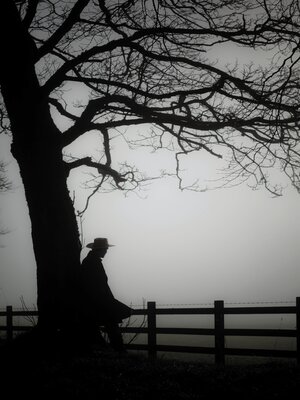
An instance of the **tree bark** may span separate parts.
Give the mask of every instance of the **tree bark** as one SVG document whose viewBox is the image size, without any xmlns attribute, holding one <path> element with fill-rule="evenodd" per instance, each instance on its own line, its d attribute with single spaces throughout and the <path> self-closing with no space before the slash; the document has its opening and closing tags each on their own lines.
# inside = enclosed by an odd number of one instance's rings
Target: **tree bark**
<svg viewBox="0 0 300 400">
<path fill-rule="evenodd" d="M 5 1 L 0 4 L 0 32 L 2 38 L 7 37 L 3 41 L 0 71 L 0 81 L 2 94 L 10 120 L 13 140 L 12 147 L 12 153 L 18 163 L 23 183 L 31 221 L 32 238 L 37 267 L 37 302 L 39 313 L 39 327 L 47 329 L 55 329 L 69 326 L 77 321 L 77 275 L 80 264 L 80 244 L 77 224 L 72 202 L 69 195 L 67 184 L 67 177 L 62 157 L 61 136 L 52 119 L 48 103 L 39 84 L 35 71 L 35 48 L 23 26 L 13 1 Z"/>
</svg>

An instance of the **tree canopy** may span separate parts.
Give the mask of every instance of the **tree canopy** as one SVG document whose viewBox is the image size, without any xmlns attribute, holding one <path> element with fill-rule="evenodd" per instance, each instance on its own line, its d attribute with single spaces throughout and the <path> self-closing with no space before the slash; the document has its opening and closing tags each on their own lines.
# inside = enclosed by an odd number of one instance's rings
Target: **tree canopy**
<svg viewBox="0 0 300 400">
<path fill-rule="evenodd" d="M 190 0 L 94 1 L 44 1 L 30 0 L 17 2 L 24 30 L 29 36 L 40 87 L 50 106 L 54 120 L 64 121 L 61 130 L 61 145 L 62 149 L 89 132 L 98 131 L 102 140 L 98 160 L 89 156 L 78 158 L 69 153 L 65 157 L 67 171 L 84 165 L 95 171 L 94 178 L 95 188 L 107 185 L 122 188 L 131 188 L 145 178 L 124 160 L 114 159 L 111 150 L 111 140 L 121 133 L 131 146 L 149 146 L 155 150 L 166 148 L 174 152 L 176 164 L 173 174 L 178 175 L 180 188 L 185 188 L 180 169 L 180 160 L 184 155 L 201 150 L 214 156 L 228 160 L 228 168 L 224 173 L 222 186 L 247 181 L 254 187 L 263 185 L 274 194 L 281 194 L 281 187 L 268 176 L 273 167 L 280 168 L 299 191 L 300 186 L 299 177 L 299 1 L 224 0 L 220 1 L 209 0 L 198 2 Z M 129 126 L 143 126 L 143 135 L 124 135 Z M 243 59 L 239 60 L 239 53 L 247 48 Z M 70 90 L 75 88 L 75 92 L 70 97 Z"/>
</svg>

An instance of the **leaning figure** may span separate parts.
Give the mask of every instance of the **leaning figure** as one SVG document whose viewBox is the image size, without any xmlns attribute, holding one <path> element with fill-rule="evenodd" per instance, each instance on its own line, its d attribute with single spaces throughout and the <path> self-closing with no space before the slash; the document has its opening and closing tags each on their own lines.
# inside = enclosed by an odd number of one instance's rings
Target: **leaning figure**
<svg viewBox="0 0 300 400">
<path fill-rule="evenodd" d="M 96 342 L 105 343 L 100 332 L 100 327 L 103 327 L 107 333 L 110 344 L 117 352 L 125 352 L 125 348 L 119 326 L 123 319 L 129 318 L 133 309 L 115 299 L 108 284 L 108 279 L 103 266 L 102 260 L 111 246 L 106 238 L 96 238 L 93 243 L 87 245 L 91 250 L 82 262 L 79 280 L 81 295 L 81 302 L 82 318 L 87 340 Z"/>
</svg>

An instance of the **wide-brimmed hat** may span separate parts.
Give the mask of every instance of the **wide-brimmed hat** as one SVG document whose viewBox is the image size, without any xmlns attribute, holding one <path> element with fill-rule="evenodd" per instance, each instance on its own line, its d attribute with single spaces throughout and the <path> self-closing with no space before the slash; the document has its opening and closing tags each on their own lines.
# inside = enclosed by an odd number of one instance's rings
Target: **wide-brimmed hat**
<svg viewBox="0 0 300 400">
<path fill-rule="evenodd" d="M 88 244 L 86 247 L 93 249 L 103 249 L 114 246 L 115 245 L 108 244 L 108 239 L 106 238 L 96 238 L 95 237 L 94 242 Z"/>
</svg>

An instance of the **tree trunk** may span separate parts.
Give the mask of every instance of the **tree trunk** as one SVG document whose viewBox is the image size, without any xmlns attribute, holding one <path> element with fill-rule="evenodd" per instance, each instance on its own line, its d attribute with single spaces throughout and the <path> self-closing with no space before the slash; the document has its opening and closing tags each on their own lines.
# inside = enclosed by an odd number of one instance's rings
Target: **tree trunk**
<svg viewBox="0 0 300 400">
<path fill-rule="evenodd" d="M 29 146 L 20 145 L 15 138 L 12 150 L 14 156 L 18 162 L 24 186 L 31 221 L 33 245 L 37 266 L 38 307 L 40 316 L 39 323 L 48 326 L 68 324 L 69 318 L 74 318 L 76 294 L 76 275 L 80 261 L 80 250 L 78 230 L 71 200 L 67 189 L 66 176 L 62 159 L 60 146 L 48 140 L 45 142 L 42 138 L 35 142 L 31 141 Z M 44 126 L 39 129 L 43 136 L 48 126 Z M 25 130 L 29 132 L 30 126 Z"/>
<path fill-rule="evenodd" d="M 67 186 L 67 178 L 63 161 L 60 140 L 61 134 L 56 127 L 52 119 L 47 99 L 44 97 L 35 72 L 35 49 L 27 33 L 23 28 L 17 11 L 13 2 L 5 0 L 0 6 L 0 32 L 2 40 L 2 58 L 0 68 L 0 81 L 2 94 L 10 120 L 13 139 L 12 152 L 18 163 L 23 183 L 31 221 L 32 238 L 37 267 L 37 302 L 39 313 L 39 326 L 46 329 L 59 328 L 73 324 L 77 319 L 76 304 L 76 295 L 77 274 L 80 263 L 80 244 L 76 219 Z"/>
</svg>

